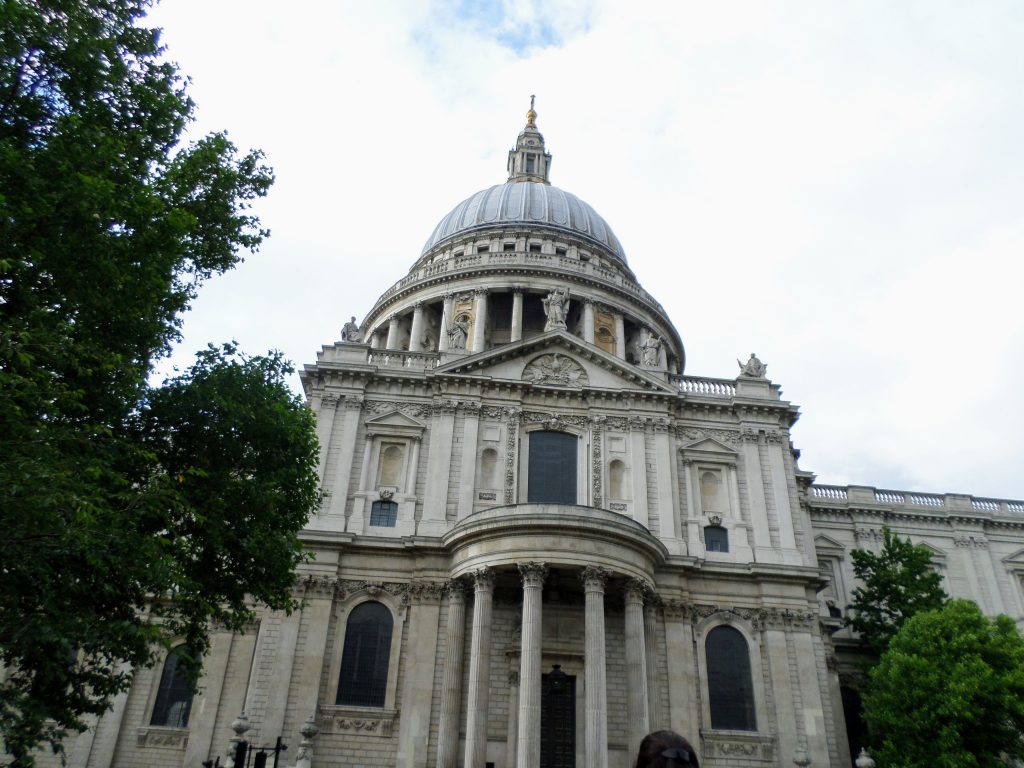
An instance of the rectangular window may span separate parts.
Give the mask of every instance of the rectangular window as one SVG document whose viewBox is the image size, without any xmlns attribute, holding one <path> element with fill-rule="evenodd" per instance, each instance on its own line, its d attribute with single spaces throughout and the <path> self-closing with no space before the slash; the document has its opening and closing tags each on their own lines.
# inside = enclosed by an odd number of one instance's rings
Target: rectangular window
<svg viewBox="0 0 1024 768">
<path fill-rule="evenodd" d="M 503 245 L 503 250 L 506 252 L 511 252 L 515 251 L 515 242 L 505 242 Z"/>
<path fill-rule="evenodd" d="M 480 254 L 482 253 L 486 253 L 490 251 L 490 244 L 481 244 L 476 246 L 476 253 Z"/>
<path fill-rule="evenodd" d="M 526 160 L 526 173 L 535 173 L 535 157 L 532 155 L 527 155 Z"/>
<path fill-rule="evenodd" d="M 397 519 L 397 508 L 398 506 L 396 502 L 379 500 L 372 503 L 371 508 L 371 512 L 369 525 L 375 527 L 395 527 Z"/>
<path fill-rule="evenodd" d="M 566 256 L 567 254 L 567 249 L 563 247 L 556 247 L 555 252 L 557 256 Z"/>
<path fill-rule="evenodd" d="M 541 245 L 537 243 L 531 243 L 529 246 L 529 252 L 534 253 L 541 253 Z"/>
<path fill-rule="evenodd" d="M 537 503 L 576 504 L 578 496 L 577 491 L 577 450 L 578 440 L 575 435 L 552 431 L 539 431 L 529 434 L 528 496 L 528 502 Z"/>
<path fill-rule="evenodd" d="M 453 253 L 453 258 L 458 258 L 463 256 L 464 252 L 462 250 L 458 250 Z"/>
</svg>

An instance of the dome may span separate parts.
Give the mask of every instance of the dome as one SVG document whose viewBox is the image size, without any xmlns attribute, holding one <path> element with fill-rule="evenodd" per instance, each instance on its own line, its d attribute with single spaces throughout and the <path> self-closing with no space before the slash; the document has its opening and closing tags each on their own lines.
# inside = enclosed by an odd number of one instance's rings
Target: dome
<svg viewBox="0 0 1024 768">
<path fill-rule="evenodd" d="M 480 191 L 460 203 L 439 222 L 423 249 L 423 255 L 446 240 L 481 229 L 505 225 L 521 225 L 564 232 L 567 236 L 588 241 L 607 250 L 625 264 L 626 260 L 621 244 L 605 220 L 588 204 L 569 192 L 542 182 L 515 180 Z"/>
</svg>

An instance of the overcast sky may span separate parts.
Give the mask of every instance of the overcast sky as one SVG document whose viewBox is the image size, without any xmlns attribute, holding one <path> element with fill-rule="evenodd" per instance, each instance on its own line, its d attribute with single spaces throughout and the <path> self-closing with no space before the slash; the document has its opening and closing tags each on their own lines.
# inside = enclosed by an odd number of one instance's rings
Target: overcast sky
<svg viewBox="0 0 1024 768">
<path fill-rule="evenodd" d="M 438 220 L 470 193 L 505 180 L 505 162 L 534 93 L 540 129 L 554 158 L 551 181 L 588 201 L 613 227 L 640 282 L 662 302 L 684 340 L 689 375 L 732 378 L 752 350 L 768 365 L 768 375 L 803 412 L 792 438 L 820 482 L 1024 498 L 1024 310 L 1024 4 L 1017 2 L 618 2 L 548 0 L 503 2 L 258 2 L 254 0 L 167 0 L 152 14 L 172 57 L 190 77 L 199 113 L 194 135 L 225 128 L 238 146 L 264 149 L 278 180 L 259 212 L 273 236 L 236 271 L 207 283 L 186 322 L 176 364 L 207 343 L 235 339 L 250 353 L 279 348 L 300 367 L 334 339 L 350 314 L 362 319 L 379 295 L 408 271 Z"/>
</svg>

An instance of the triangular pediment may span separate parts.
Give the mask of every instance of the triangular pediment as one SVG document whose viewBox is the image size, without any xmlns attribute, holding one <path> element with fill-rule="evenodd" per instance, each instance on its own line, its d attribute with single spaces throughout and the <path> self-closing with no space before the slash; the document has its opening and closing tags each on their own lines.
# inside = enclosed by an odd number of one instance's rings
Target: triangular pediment
<svg viewBox="0 0 1024 768">
<path fill-rule="evenodd" d="M 441 377 L 468 377 L 520 382 L 533 387 L 584 390 L 643 390 L 675 395 L 679 391 L 657 374 L 645 371 L 615 356 L 564 331 L 552 331 L 540 335 L 475 354 L 448 360 L 434 370 L 434 375 Z"/>
<path fill-rule="evenodd" d="M 839 541 L 825 534 L 820 534 L 814 537 L 815 550 L 818 554 L 842 557 L 847 548 Z"/>
<path fill-rule="evenodd" d="M 724 456 L 735 457 L 736 451 L 727 445 L 711 437 L 705 437 L 682 447 L 683 452 L 719 453 Z"/>
<path fill-rule="evenodd" d="M 411 437 L 421 436 L 426 428 L 425 424 L 396 410 L 366 420 L 367 435 L 378 434 Z"/>
<path fill-rule="evenodd" d="M 1002 559 L 1007 566 L 1015 569 L 1016 570 L 1020 570 L 1024 569 L 1024 548 Z"/>
</svg>

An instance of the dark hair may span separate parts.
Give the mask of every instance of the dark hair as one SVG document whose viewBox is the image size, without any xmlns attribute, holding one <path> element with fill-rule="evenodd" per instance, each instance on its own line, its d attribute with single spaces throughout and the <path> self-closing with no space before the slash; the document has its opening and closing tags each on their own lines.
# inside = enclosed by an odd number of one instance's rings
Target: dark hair
<svg viewBox="0 0 1024 768">
<path fill-rule="evenodd" d="M 700 768 L 695 749 L 685 738 L 670 730 L 660 730 L 647 735 L 641 743 L 637 757 L 636 768 L 681 768 L 685 767 Z"/>
</svg>

